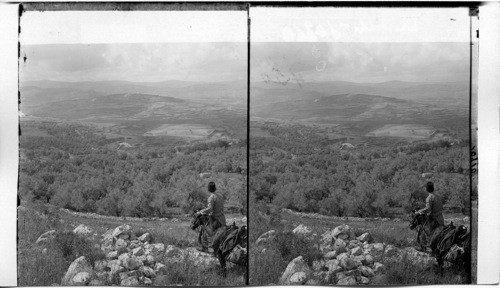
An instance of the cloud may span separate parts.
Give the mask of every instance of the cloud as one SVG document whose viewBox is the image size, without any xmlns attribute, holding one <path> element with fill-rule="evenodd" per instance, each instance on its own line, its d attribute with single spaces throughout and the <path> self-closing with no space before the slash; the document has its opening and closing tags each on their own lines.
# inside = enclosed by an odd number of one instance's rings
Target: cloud
<svg viewBox="0 0 500 288">
<path fill-rule="evenodd" d="M 226 81 L 246 79 L 247 56 L 245 43 L 222 43 L 161 43 L 127 44 L 106 44 L 84 45 L 80 44 L 58 45 L 27 45 L 22 47 L 22 58 L 25 54 L 28 60 L 24 63 L 21 59 L 20 71 L 21 79 L 28 80 L 47 79 L 65 81 L 88 81 L 111 80 L 148 81 L 182 80 L 197 81 Z"/>
</svg>

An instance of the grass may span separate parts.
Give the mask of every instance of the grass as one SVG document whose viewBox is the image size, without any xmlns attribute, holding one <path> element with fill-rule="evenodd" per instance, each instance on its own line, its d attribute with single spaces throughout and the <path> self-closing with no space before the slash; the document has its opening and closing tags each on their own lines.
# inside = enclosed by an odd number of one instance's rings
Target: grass
<svg viewBox="0 0 500 288">
<path fill-rule="evenodd" d="M 59 210 L 52 206 L 40 204 L 29 204 L 28 208 L 22 207 L 18 209 L 18 286 L 49 286 L 55 283 L 59 285 L 70 264 L 78 257 L 85 256 L 92 266 L 98 260 L 104 258 L 104 254 L 94 245 L 99 244 L 100 236 L 107 231 L 123 224 L 129 224 L 137 236 L 149 232 L 152 236 L 152 243 L 162 243 L 183 248 L 197 245 L 197 232 L 190 230 L 188 221 L 173 222 L 169 221 L 127 221 L 120 218 L 106 219 L 93 219 L 70 214 Z M 182 264 L 166 264 L 168 275 L 163 275 L 154 280 L 153 285 L 166 285 L 170 284 L 224 286 L 244 285 L 245 274 L 246 270 L 244 267 L 235 267 L 228 269 L 227 278 L 222 278 L 218 265 L 208 271 L 204 271 L 193 265 L 192 261 L 187 260 Z M 82 238 L 70 232 L 81 223 L 93 230 L 94 237 Z M 42 246 L 35 243 L 39 236 L 50 230 L 56 230 L 54 241 Z M 105 285 L 119 285 L 118 277 Z M 42 248 L 47 248 L 44 253 Z"/>
</svg>

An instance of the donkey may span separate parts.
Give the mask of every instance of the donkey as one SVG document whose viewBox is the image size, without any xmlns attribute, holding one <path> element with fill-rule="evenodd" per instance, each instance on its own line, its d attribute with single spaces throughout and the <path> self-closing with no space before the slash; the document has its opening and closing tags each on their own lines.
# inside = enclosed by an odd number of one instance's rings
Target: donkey
<svg viewBox="0 0 500 288">
<path fill-rule="evenodd" d="M 468 240 L 468 234 L 467 229 L 463 225 L 459 226 L 454 226 L 453 222 L 446 226 L 440 226 L 430 217 L 426 215 L 413 213 L 410 225 L 410 229 L 418 228 L 417 241 L 423 250 L 429 246 L 431 248 L 432 254 L 436 258 L 441 276 L 443 275 L 443 268 L 444 260 L 451 262 L 455 262 L 454 259 L 465 257 L 467 260 L 467 253 L 470 253 L 470 250 L 464 251 L 464 248 Z M 458 247 L 460 249 L 451 249 L 454 247 Z"/>
<path fill-rule="evenodd" d="M 211 244 L 211 240 L 217 231 L 221 229 L 222 227 L 221 223 L 211 216 L 203 214 L 196 214 L 196 210 L 192 215 L 193 218 L 191 222 L 191 230 L 195 230 L 199 227 L 198 241 L 202 247 L 202 251 L 208 252 L 208 248 L 212 246 Z"/>
<path fill-rule="evenodd" d="M 228 261 L 241 266 L 247 266 L 247 254 L 246 245 L 248 235 L 246 226 L 237 227 L 233 221 L 233 224 L 229 226 L 224 230 L 219 230 L 214 238 L 213 248 L 215 256 L 217 257 L 221 266 L 222 272 L 223 277 L 226 277 L 226 262 Z"/>
</svg>

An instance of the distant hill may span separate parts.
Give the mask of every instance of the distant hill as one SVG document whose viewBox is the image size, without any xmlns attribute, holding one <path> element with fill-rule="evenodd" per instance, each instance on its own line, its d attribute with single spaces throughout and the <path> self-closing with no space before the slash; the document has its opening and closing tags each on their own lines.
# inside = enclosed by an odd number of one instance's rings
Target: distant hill
<svg viewBox="0 0 500 288">
<path fill-rule="evenodd" d="M 439 83 L 417 82 L 391 81 L 379 83 L 358 83 L 343 81 L 329 81 L 327 82 L 310 82 L 298 84 L 296 83 L 290 83 L 286 85 L 282 85 L 278 83 L 266 82 L 256 82 L 251 85 L 251 89 L 258 89 L 267 90 L 269 95 L 275 93 L 277 89 L 290 92 L 294 90 L 303 91 L 304 96 L 314 92 L 324 95 L 322 96 L 344 94 L 360 94 L 381 95 L 394 98 L 429 104 L 440 105 L 451 105 L 455 106 L 468 107 L 469 99 L 469 83 L 465 82 L 447 82 Z"/>
</svg>

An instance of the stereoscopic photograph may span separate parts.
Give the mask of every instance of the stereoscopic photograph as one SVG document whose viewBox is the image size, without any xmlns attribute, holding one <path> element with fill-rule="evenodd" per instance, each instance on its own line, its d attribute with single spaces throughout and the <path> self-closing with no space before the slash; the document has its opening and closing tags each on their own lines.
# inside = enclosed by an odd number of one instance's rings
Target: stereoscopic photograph
<svg viewBox="0 0 500 288">
<path fill-rule="evenodd" d="M 251 8 L 250 156 L 249 181 L 250 230 L 249 279 L 251 285 L 418 285 L 471 283 L 471 236 L 471 219 L 469 145 L 470 57 L 470 16 L 467 8 L 275 8 Z"/>
<path fill-rule="evenodd" d="M 19 142 L 18 251 L 18 286 L 87 285 L 107 286 L 244 285 L 246 281 L 247 243 L 246 201 L 247 141 L 247 16 L 245 11 L 229 10 L 210 11 L 210 7 L 197 11 L 181 10 L 125 11 L 73 11 L 78 5 L 69 6 L 68 11 L 37 11 L 28 5 L 20 18 L 19 107 L 20 136 Z"/>
</svg>

